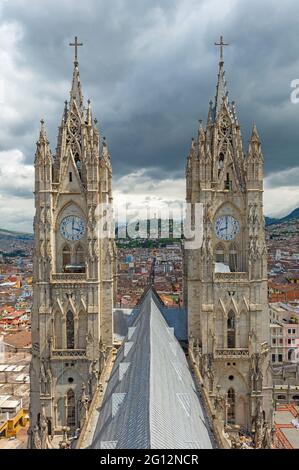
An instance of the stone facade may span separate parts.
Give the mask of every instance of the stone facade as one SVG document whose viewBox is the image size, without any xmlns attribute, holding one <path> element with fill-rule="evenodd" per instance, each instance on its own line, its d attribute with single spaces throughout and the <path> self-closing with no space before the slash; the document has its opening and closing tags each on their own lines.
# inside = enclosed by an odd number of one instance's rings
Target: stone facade
<svg viewBox="0 0 299 470">
<path fill-rule="evenodd" d="M 250 139 L 248 153 L 244 154 L 240 128 L 237 117 L 235 104 L 228 101 L 223 60 L 221 56 L 215 101 L 210 103 L 207 124 L 205 129 L 200 125 L 197 140 L 193 139 L 186 167 L 187 193 L 186 199 L 195 214 L 195 203 L 203 203 L 203 243 L 200 249 L 185 251 L 185 301 L 188 308 L 188 326 L 189 336 L 198 352 L 202 375 L 211 398 L 221 395 L 227 400 L 226 425 L 238 425 L 251 432 L 255 432 L 262 425 L 272 426 L 272 383 L 269 359 L 269 313 L 267 295 L 267 255 L 263 211 L 263 158 L 259 136 L 255 124 Z"/>
<path fill-rule="evenodd" d="M 112 172 L 107 144 L 100 136 L 93 119 L 90 101 L 85 108 L 81 86 L 77 58 L 74 63 L 73 80 L 69 103 L 66 102 L 59 131 L 56 157 L 52 156 L 43 121 L 41 127 L 35 159 L 35 201 L 36 213 L 34 221 L 35 244 L 34 257 L 34 302 L 32 314 L 32 360 L 30 370 L 31 389 L 30 408 L 30 430 L 29 447 L 48 446 L 55 434 L 64 433 L 67 426 L 70 436 L 81 426 L 86 412 L 86 403 L 90 402 L 98 384 L 98 378 L 108 349 L 112 347 L 113 339 L 112 319 L 116 258 L 114 239 L 101 237 L 101 221 L 106 216 L 102 204 L 112 204 Z"/>
</svg>

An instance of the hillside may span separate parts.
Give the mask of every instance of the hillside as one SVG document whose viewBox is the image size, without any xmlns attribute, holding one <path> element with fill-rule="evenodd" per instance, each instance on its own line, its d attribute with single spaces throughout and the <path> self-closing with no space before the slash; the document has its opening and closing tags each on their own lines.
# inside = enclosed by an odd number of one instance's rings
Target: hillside
<svg viewBox="0 0 299 470">
<path fill-rule="evenodd" d="M 21 232 L 13 231 L 2 229 L 0 227 L 0 240 L 17 240 L 15 239 L 22 240 L 33 240 L 33 234 Z"/>
<path fill-rule="evenodd" d="M 265 217 L 266 226 L 281 224 L 287 222 L 291 220 L 299 220 L 299 208 L 296 208 L 296 209 L 286 216 L 280 219 Z"/>
</svg>

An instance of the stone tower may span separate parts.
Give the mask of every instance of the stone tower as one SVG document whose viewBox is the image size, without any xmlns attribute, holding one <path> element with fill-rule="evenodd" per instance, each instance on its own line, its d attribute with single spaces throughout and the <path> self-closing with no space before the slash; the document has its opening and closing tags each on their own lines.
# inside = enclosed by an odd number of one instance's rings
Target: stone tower
<svg viewBox="0 0 299 470">
<path fill-rule="evenodd" d="M 268 343 L 270 338 L 267 292 L 267 254 L 263 210 L 263 158 L 259 136 L 255 124 L 250 139 L 248 153 L 244 155 L 241 133 L 234 102 L 229 102 L 226 84 L 222 49 L 224 45 L 221 37 L 221 54 L 215 100 L 210 102 L 206 128 L 200 125 L 197 139 L 193 139 L 186 167 L 187 201 L 195 211 L 195 203 L 203 204 L 204 213 L 203 228 L 203 243 L 200 249 L 186 250 L 185 257 L 186 282 L 185 299 L 188 310 L 188 327 L 190 340 L 196 344 L 206 388 L 212 398 L 220 394 L 225 398 L 227 407 L 225 423 L 232 426 L 239 425 L 255 433 L 264 426 L 272 424 L 272 393 Z"/>
<path fill-rule="evenodd" d="M 116 252 L 112 237 L 103 238 L 99 223 L 105 215 L 102 204 L 112 204 L 112 172 L 107 144 L 100 136 L 93 119 L 90 101 L 85 108 L 82 92 L 77 55 L 77 41 L 70 100 L 65 105 L 59 130 L 56 156 L 52 156 L 43 121 L 42 121 L 35 159 L 35 201 L 36 213 L 34 221 L 35 246 L 34 255 L 34 296 L 32 316 L 32 359 L 30 373 L 31 386 L 29 447 L 48 447 L 54 434 L 62 433 L 62 427 L 68 427 L 70 435 L 82 425 L 82 403 L 92 399 L 107 350 L 112 347 L 113 337 L 112 319 Z"/>
</svg>

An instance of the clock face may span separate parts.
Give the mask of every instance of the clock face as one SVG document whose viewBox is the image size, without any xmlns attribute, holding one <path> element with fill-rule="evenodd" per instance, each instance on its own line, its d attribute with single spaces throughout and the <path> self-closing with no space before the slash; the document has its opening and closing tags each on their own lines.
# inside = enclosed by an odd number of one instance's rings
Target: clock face
<svg viewBox="0 0 299 470">
<path fill-rule="evenodd" d="M 238 220 L 231 216 L 227 215 L 221 217 L 216 220 L 215 227 L 215 232 L 218 238 L 225 241 L 230 241 L 234 239 L 240 232 L 240 225 L 238 221 Z"/>
<path fill-rule="evenodd" d="M 60 232 L 64 238 L 70 241 L 77 241 L 81 239 L 84 235 L 85 233 L 85 225 L 84 220 L 77 216 L 69 216 L 65 218 L 61 221 L 60 228 Z"/>
</svg>

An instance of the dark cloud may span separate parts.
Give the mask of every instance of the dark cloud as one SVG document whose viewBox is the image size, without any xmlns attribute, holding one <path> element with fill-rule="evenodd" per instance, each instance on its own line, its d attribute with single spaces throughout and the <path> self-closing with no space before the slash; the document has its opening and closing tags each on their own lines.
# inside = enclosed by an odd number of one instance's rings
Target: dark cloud
<svg viewBox="0 0 299 470">
<path fill-rule="evenodd" d="M 87 0 L 83 2 L 50 0 L 9 0 L 2 5 L 2 24 L 16 23 L 21 26 L 24 36 L 15 44 L 18 52 L 14 59 L 17 68 L 31 70 L 33 78 L 24 89 L 21 107 L 28 106 L 19 119 L 17 108 L 14 120 L 5 126 L 5 115 L 0 118 L 6 130 L 1 132 L 1 149 L 16 147 L 24 152 L 28 163 L 32 162 L 40 117 L 45 117 L 53 151 L 56 144 L 56 136 L 64 99 L 68 97 L 72 70 L 72 52 L 67 45 L 76 33 L 85 44 L 80 53 L 80 64 L 84 95 L 92 100 L 94 113 L 99 119 L 102 133 L 107 136 L 113 160 L 114 174 L 119 177 L 139 168 L 148 168 L 153 178 L 182 177 L 191 137 L 196 134 L 198 118 L 206 118 L 209 99 L 214 97 L 217 73 L 218 52 L 212 44 L 222 33 L 231 45 L 226 51 L 226 67 L 230 98 L 236 100 L 246 148 L 253 120 L 257 122 L 264 149 L 266 174 L 297 165 L 298 144 L 299 108 L 290 102 L 290 82 L 299 76 L 297 44 L 298 27 L 297 2 L 290 0 L 279 2 L 271 0 L 245 2 L 152 0 Z"/>
</svg>

